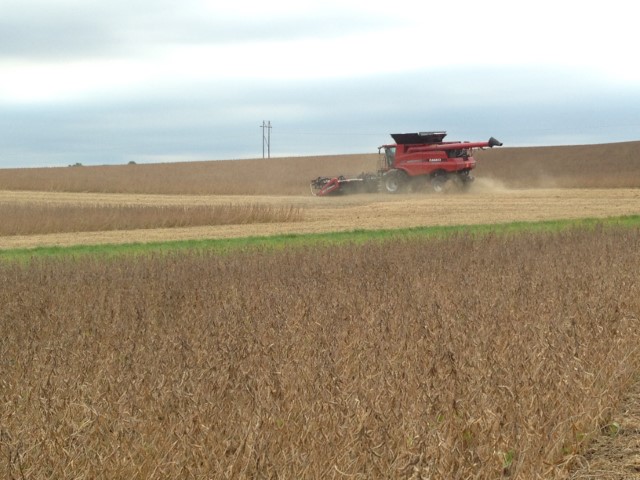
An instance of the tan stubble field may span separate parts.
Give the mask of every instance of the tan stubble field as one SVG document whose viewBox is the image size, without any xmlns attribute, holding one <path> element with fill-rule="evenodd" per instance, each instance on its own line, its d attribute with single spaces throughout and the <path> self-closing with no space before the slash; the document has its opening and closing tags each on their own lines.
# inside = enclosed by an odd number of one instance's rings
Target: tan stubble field
<svg viewBox="0 0 640 480">
<path fill-rule="evenodd" d="M 246 205 L 294 206 L 302 211 L 301 221 L 282 223 L 254 224 L 93 232 L 75 232 L 38 235 L 21 235 L 0 237 L 0 248 L 28 248 L 40 246 L 145 242 L 210 238 L 226 238 L 297 233 L 312 233 L 370 229 L 399 228 L 425 226 L 505 223 L 515 221 L 534 221 L 558 219 L 591 218 L 638 214 L 640 210 L 640 189 L 508 189 L 481 179 L 471 192 L 464 194 L 446 194 L 354 195 L 326 198 L 306 196 L 228 195 L 169 195 L 0 191 L 0 202 L 71 204 L 80 205 Z"/>
</svg>

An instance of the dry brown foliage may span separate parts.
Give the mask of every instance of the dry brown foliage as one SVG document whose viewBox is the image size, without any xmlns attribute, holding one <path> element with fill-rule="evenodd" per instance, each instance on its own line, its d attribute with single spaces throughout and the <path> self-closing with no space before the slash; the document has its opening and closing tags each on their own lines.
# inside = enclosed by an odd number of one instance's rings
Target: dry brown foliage
<svg viewBox="0 0 640 480">
<path fill-rule="evenodd" d="M 356 175 L 364 171 L 375 172 L 377 168 L 378 154 L 371 154 L 244 160 L 113 166 L 18 169 L 0 169 L 0 190 L 29 190 L 78 192 L 243 195 L 309 195 L 309 181 L 317 176 Z M 478 178 L 490 178 L 507 187 L 607 188 L 640 187 L 640 141 L 613 144 L 553 147 L 511 148 L 504 147 L 477 152 L 478 166 L 475 173 Z"/>
<path fill-rule="evenodd" d="M 82 205 L 46 203 L 28 203 L 9 202 L 0 204 L 0 235 L 22 235 L 70 232 L 102 231 L 218 225 L 265 223 L 278 222 L 293 222 L 301 219 L 302 212 L 299 208 L 291 206 L 275 206 L 254 204 L 238 205 L 157 205 Z"/>
<path fill-rule="evenodd" d="M 561 477 L 585 442 L 606 422 L 640 367 L 640 233 L 637 229 L 600 231 L 455 238 L 338 247 L 245 253 L 222 257 L 201 251 L 183 255 L 115 259 L 35 260 L 28 265 L 0 264 L 0 477 L 11 478 L 380 478 L 432 479 L 509 477 L 523 479 Z"/>
<path fill-rule="evenodd" d="M 612 418 L 610 422 L 603 426 L 599 434 L 589 446 L 588 450 L 575 460 L 576 468 L 570 476 L 570 480 L 640 480 L 640 374 L 636 386 L 627 392 L 622 402 L 622 409 Z"/>
</svg>

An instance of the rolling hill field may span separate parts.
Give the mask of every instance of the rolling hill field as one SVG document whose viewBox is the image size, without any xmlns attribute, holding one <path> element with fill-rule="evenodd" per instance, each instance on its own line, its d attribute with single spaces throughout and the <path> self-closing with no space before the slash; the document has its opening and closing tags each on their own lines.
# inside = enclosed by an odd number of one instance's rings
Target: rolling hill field
<svg viewBox="0 0 640 480">
<path fill-rule="evenodd" d="M 15 169 L 0 169 L 0 190 L 64 191 L 73 192 L 129 193 L 212 195 L 306 195 L 309 191 L 309 181 L 317 176 L 352 175 L 377 169 L 378 154 L 371 154 L 262 159 L 86 167 Z M 601 145 L 517 148 L 503 147 L 477 152 L 478 166 L 475 174 L 477 178 L 489 179 L 507 188 L 607 188 L 640 187 L 640 141 Z"/>
</svg>

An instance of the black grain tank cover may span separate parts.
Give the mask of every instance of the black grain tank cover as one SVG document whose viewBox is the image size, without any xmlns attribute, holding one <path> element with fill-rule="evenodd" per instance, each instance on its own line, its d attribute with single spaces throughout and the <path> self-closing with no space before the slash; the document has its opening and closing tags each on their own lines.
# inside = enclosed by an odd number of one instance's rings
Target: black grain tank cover
<svg viewBox="0 0 640 480">
<path fill-rule="evenodd" d="M 391 134 L 392 137 L 397 144 L 426 144 L 441 143 L 446 135 L 446 132 L 419 132 L 417 133 L 409 133 Z"/>
</svg>

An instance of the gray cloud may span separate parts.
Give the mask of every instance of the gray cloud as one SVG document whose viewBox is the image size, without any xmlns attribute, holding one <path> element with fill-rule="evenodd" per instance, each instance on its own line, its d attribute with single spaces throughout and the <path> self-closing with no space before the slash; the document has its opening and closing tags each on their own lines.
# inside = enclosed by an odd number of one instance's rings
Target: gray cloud
<svg viewBox="0 0 640 480">
<path fill-rule="evenodd" d="M 10 2 L 0 18 L 0 59 L 14 58 L 40 60 L 79 59 L 110 56 L 133 56 L 170 45 L 195 44 L 216 44 L 221 45 L 246 42 L 294 41 L 306 38 L 324 38 L 350 32 L 381 30 L 389 25 L 390 20 L 361 12 L 356 16 L 349 10 L 282 17 L 271 19 L 248 15 L 242 18 L 232 18 L 217 16 L 212 12 L 204 14 L 196 1 L 190 0 L 176 2 L 147 0 L 135 2 L 115 1 L 98 4 L 65 4 L 41 2 Z"/>
<path fill-rule="evenodd" d="M 17 166 L 120 163 L 168 158 L 188 160 L 254 157 L 261 155 L 260 121 L 273 121 L 273 155 L 373 152 L 393 132 L 438 129 L 448 130 L 453 139 L 483 139 L 492 134 L 508 145 L 580 143 L 637 140 L 640 127 L 640 84 L 615 82 L 586 68 L 531 68 L 466 66 L 416 69 L 418 65 L 430 66 L 430 58 L 448 54 L 447 38 L 430 38 L 425 34 L 425 45 L 412 45 L 395 36 L 394 46 L 416 54 L 409 71 L 397 74 L 393 51 L 378 60 L 391 73 L 334 79 L 274 80 L 259 76 L 234 81 L 218 79 L 192 80 L 198 69 L 169 79 L 171 68 L 150 84 L 119 87 L 116 80 L 111 87 L 100 86 L 56 102 L 53 95 L 38 103 L 35 98 L 0 102 L 0 167 Z M 270 41 L 294 42 L 305 39 L 334 39 L 348 33 L 383 32 L 403 19 L 391 10 L 389 16 L 344 8 L 306 13 L 292 12 L 264 17 L 249 11 L 231 18 L 203 8 L 201 0 L 112 0 L 108 2 L 78 2 L 74 0 L 3 0 L 0 22 L 0 67 L 13 68 L 8 60 L 17 59 L 33 66 L 43 61 L 45 66 L 68 60 L 133 59 L 152 64 L 166 53 L 168 47 L 190 45 L 225 45 L 252 42 L 268 47 Z M 338 51 L 318 56 L 328 69 Z M 296 58 L 281 59 L 282 53 L 265 51 L 276 59 L 296 65 Z M 369 53 L 367 45 L 357 45 L 351 50 Z M 37 84 L 46 88 L 47 77 Z M 220 67 L 233 71 L 234 64 Z"/>
</svg>

